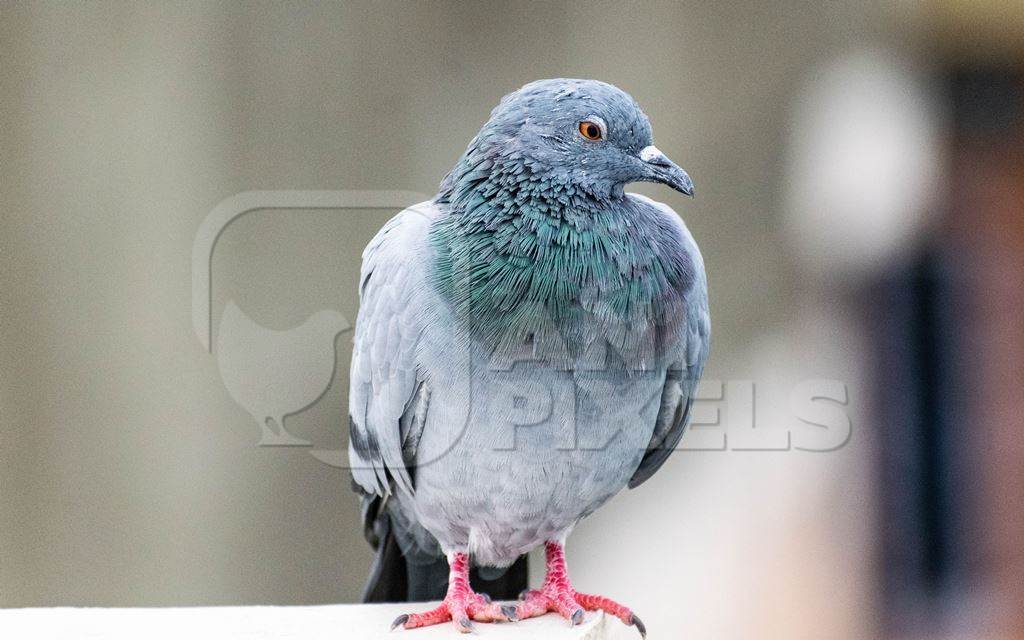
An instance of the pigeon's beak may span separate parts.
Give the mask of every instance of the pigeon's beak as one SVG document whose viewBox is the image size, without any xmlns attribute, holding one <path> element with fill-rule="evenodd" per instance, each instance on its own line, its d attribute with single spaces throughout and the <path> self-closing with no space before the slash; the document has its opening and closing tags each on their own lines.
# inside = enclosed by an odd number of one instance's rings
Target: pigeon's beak
<svg viewBox="0 0 1024 640">
<path fill-rule="evenodd" d="M 644 148 L 640 154 L 640 160 L 645 164 L 647 173 L 645 180 L 662 183 L 688 196 L 694 196 L 694 185 L 689 175 L 667 157 L 656 147 L 652 145 Z"/>
</svg>

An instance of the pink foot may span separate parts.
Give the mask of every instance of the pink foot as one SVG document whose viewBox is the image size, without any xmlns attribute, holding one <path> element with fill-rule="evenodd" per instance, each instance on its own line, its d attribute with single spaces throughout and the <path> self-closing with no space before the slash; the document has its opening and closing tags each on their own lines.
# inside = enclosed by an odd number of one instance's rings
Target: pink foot
<svg viewBox="0 0 1024 640">
<path fill-rule="evenodd" d="M 572 625 L 580 624 L 584 617 L 584 610 L 593 611 L 600 610 L 621 620 L 628 625 L 636 626 L 642 637 L 646 639 L 646 629 L 644 624 L 629 608 L 604 597 L 577 592 L 572 586 L 567 573 L 563 547 L 557 542 L 547 542 L 546 547 L 547 575 L 540 589 L 525 592 L 521 597 L 522 601 L 516 609 L 516 615 L 521 619 L 539 616 L 552 610 L 570 621 Z"/>
<path fill-rule="evenodd" d="M 507 621 L 516 619 L 514 607 L 495 604 L 486 595 L 474 593 L 469 586 L 468 571 L 468 557 L 463 553 L 456 553 L 449 556 L 450 570 L 448 591 L 442 603 L 436 608 L 424 613 L 402 614 L 391 625 L 392 630 L 400 626 L 406 629 L 434 625 L 451 620 L 458 631 L 465 633 L 473 630 L 472 620 L 483 622 Z"/>
</svg>

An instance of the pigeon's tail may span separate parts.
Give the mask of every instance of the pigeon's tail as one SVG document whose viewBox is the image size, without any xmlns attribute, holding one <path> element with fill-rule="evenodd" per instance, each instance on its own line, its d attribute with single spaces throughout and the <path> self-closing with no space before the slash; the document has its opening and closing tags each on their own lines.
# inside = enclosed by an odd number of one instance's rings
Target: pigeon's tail
<svg viewBox="0 0 1024 640">
<path fill-rule="evenodd" d="M 389 524 L 380 540 L 363 595 L 363 602 L 368 603 L 395 602 L 412 602 L 441 600 L 445 596 L 447 584 L 448 567 L 446 559 L 442 556 L 436 556 L 429 562 L 411 562 L 403 553 Z"/>
<path fill-rule="evenodd" d="M 432 545 L 415 542 L 424 535 L 430 536 L 425 530 L 383 505 L 379 497 L 363 497 L 363 512 L 366 537 L 377 551 L 363 594 L 363 603 L 397 602 L 419 602 L 442 600 L 446 593 L 449 568 L 447 561 L 431 536 Z M 486 567 L 471 570 L 470 584 L 474 590 L 500 600 L 514 600 L 528 585 L 527 557 L 524 555 L 506 569 L 497 570 Z M 417 528 L 422 535 L 416 535 Z"/>
</svg>

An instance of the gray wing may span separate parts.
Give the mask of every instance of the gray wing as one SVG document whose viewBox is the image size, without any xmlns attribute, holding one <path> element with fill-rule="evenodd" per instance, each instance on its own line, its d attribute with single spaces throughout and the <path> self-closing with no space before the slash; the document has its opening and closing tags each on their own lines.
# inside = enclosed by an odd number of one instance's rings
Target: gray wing
<svg viewBox="0 0 1024 640">
<path fill-rule="evenodd" d="M 710 320 L 708 306 L 706 276 L 703 261 L 698 248 L 687 228 L 671 208 L 639 195 L 630 194 L 655 206 L 678 224 L 686 249 L 694 261 L 696 276 L 690 290 L 685 296 L 686 325 L 672 351 L 674 357 L 668 368 L 654 431 L 646 452 L 628 484 L 629 488 L 635 488 L 652 476 L 664 463 L 678 444 L 688 423 L 696 389 L 709 353 L 710 339 Z"/>
<path fill-rule="evenodd" d="M 426 290 L 425 248 L 428 227 L 438 211 L 431 202 L 410 207 L 391 219 L 377 234 L 364 250 L 360 282 L 360 308 L 356 324 L 350 375 L 349 409 L 350 427 L 349 459 L 354 486 L 368 497 L 386 497 L 396 490 L 412 495 L 413 485 L 410 471 L 429 402 L 429 394 L 416 363 L 417 345 L 423 334 L 423 300 Z"/>
</svg>

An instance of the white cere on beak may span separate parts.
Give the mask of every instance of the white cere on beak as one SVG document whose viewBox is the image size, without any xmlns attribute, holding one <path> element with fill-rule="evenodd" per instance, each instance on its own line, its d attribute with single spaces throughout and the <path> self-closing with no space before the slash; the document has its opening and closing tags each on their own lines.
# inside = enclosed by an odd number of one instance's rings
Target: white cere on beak
<svg viewBox="0 0 1024 640">
<path fill-rule="evenodd" d="M 639 156 L 642 161 L 646 162 L 650 162 L 656 158 L 664 157 L 661 151 L 653 144 L 642 149 Z"/>
</svg>

